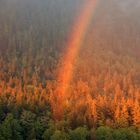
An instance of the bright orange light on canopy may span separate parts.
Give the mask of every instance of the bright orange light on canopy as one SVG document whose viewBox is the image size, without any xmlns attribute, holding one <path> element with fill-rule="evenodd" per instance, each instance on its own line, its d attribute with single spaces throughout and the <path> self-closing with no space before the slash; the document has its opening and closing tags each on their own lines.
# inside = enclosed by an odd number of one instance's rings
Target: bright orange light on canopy
<svg viewBox="0 0 140 140">
<path fill-rule="evenodd" d="M 60 84 L 59 85 L 57 92 L 56 98 L 58 103 L 56 104 L 57 112 L 54 112 L 54 113 L 57 119 L 58 114 L 61 114 L 63 109 L 63 105 L 66 99 L 67 93 L 66 93 L 72 77 L 73 70 L 74 60 L 78 53 L 79 49 L 81 45 L 85 34 L 88 26 L 90 22 L 94 11 L 95 11 L 96 1 L 97 0 L 86 0 L 85 4 L 84 4 L 79 13 L 80 13 L 79 17 L 77 18 L 76 19 L 74 24 L 73 27 L 72 31 L 69 37 L 69 42 L 68 40 L 67 47 L 65 53 L 65 55 L 63 59 L 63 65 L 60 69 L 58 75 L 58 80 Z"/>
</svg>

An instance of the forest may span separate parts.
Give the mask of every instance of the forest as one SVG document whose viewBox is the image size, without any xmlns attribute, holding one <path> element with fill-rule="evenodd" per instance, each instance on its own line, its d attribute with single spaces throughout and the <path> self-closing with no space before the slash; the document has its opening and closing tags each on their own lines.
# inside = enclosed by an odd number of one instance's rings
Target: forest
<svg viewBox="0 0 140 140">
<path fill-rule="evenodd" d="M 0 140 L 140 140 L 140 45 L 140 4 L 139 0 L 99 0 L 89 25 L 82 41 L 79 51 L 75 57 L 72 74 L 69 84 L 64 97 L 60 92 L 62 87 L 60 82 L 57 78 L 58 72 L 63 66 L 64 57 L 68 42 L 69 35 L 76 17 L 79 14 L 80 8 L 86 0 L 0 0 Z"/>
</svg>

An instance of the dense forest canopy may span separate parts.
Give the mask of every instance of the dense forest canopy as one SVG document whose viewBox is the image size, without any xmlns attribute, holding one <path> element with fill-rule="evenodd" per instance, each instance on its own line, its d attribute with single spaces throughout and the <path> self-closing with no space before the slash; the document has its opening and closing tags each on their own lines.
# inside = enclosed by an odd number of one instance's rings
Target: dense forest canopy
<svg viewBox="0 0 140 140">
<path fill-rule="evenodd" d="M 0 0 L 0 140 L 140 140 L 140 45 L 140 4 L 139 0 L 97 0 L 97 5 L 92 17 L 91 21 L 85 34 L 79 51 L 74 61 L 73 70 L 73 75 L 67 91 L 61 119 L 57 119 L 57 115 L 53 113 L 60 108 L 62 102 L 57 103 L 59 92 L 56 88 L 61 87 L 57 78 L 58 72 L 62 65 L 68 40 L 76 18 L 78 17 L 81 6 L 85 3 L 85 0 Z"/>
</svg>

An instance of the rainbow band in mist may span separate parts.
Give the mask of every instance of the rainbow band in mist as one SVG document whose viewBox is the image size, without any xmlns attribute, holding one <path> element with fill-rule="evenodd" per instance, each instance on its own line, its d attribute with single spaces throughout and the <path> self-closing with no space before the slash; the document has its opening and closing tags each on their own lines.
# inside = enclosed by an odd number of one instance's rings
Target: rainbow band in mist
<svg viewBox="0 0 140 140">
<path fill-rule="evenodd" d="M 57 96 L 56 94 L 57 101 L 56 108 L 54 109 L 58 110 L 54 113 L 56 117 L 57 118 L 61 117 L 63 110 L 63 106 L 67 96 L 67 90 L 68 88 L 73 75 L 73 71 L 74 61 L 79 51 L 80 47 L 82 43 L 86 32 L 89 24 L 92 18 L 93 14 L 93 13 L 95 10 L 96 4 L 96 0 L 86 0 L 85 4 L 82 7 L 79 13 L 80 13 L 79 17 L 77 18 L 76 19 L 74 24 L 73 27 L 72 31 L 69 37 L 68 43 L 67 44 L 67 48 L 65 52 L 65 55 L 63 59 L 63 64 L 61 68 L 59 70 L 58 76 L 59 86 L 57 92 Z"/>
</svg>

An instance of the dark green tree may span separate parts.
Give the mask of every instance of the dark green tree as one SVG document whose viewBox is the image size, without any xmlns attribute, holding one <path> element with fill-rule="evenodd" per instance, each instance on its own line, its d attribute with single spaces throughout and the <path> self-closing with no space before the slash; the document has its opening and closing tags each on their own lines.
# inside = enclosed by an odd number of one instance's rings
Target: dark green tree
<svg viewBox="0 0 140 140">
<path fill-rule="evenodd" d="M 23 111 L 21 115 L 20 119 L 22 126 L 24 129 L 24 139 L 30 140 L 31 139 L 35 138 L 36 136 L 35 131 L 34 124 L 36 120 L 36 115 L 30 111 Z"/>
<path fill-rule="evenodd" d="M 113 139 L 112 136 L 112 129 L 108 127 L 104 126 L 100 126 L 102 127 L 97 128 L 96 132 L 96 136 L 97 140 L 112 140 Z"/>
<path fill-rule="evenodd" d="M 113 139 L 116 140 L 139 140 L 139 138 L 140 138 L 138 133 L 136 133 L 134 129 L 128 128 L 119 128 L 121 129 L 117 129 L 113 131 Z"/>
<path fill-rule="evenodd" d="M 62 131 L 58 130 L 57 129 L 51 137 L 51 140 L 69 140 L 69 135 L 66 133 Z M 47 139 L 46 138 L 46 140 L 47 140 Z"/>
<path fill-rule="evenodd" d="M 74 130 L 70 130 L 70 139 L 73 140 L 86 140 L 86 138 L 87 138 L 89 133 L 86 127 L 79 127 Z"/>
<path fill-rule="evenodd" d="M 53 121 L 50 121 L 48 125 L 48 127 L 45 131 L 42 137 L 43 137 L 44 140 L 50 140 L 52 135 L 54 134 L 55 130 L 56 130 L 55 125 Z"/>
<path fill-rule="evenodd" d="M 0 138 L 3 140 L 23 140 L 22 133 L 22 129 L 18 121 L 19 120 L 14 119 L 12 114 L 8 114 L 4 121 L 3 122 L 0 126 Z"/>
</svg>

